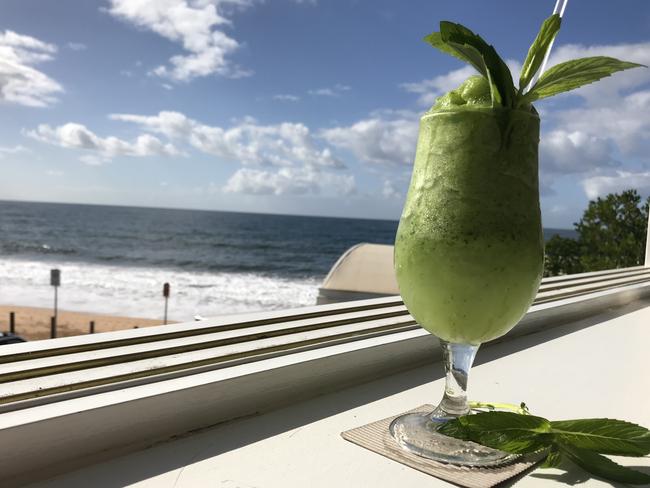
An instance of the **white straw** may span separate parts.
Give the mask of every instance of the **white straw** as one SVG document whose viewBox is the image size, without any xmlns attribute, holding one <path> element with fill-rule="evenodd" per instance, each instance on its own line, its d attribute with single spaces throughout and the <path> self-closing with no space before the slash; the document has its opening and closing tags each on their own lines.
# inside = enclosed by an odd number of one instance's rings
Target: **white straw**
<svg viewBox="0 0 650 488">
<path fill-rule="evenodd" d="M 553 14 L 557 13 L 558 11 L 559 6 L 560 2 L 560 0 L 556 0 L 555 6 L 553 12 Z"/>
<path fill-rule="evenodd" d="M 554 39 L 552 40 L 546 52 L 542 63 L 539 69 L 531 82 L 528 86 L 529 88 L 535 85 L 541 75 L 544 71 L 547 63 L 554 43 Z M 556 0 L 555 6 L 553 11 L 553 15 L 559 13 L 560 19 L 564 14 L 565 10 L 569 0 L 562 0 L 562 3 L 560 7 L 560 0 Z"/>
</svg>

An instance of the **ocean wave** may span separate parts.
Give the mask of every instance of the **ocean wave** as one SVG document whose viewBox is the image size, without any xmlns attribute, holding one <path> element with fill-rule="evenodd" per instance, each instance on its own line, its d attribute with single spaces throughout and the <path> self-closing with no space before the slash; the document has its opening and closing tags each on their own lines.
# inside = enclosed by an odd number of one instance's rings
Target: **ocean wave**
<svg viewBox="0 0 650 488">
<path fill-rule="evenodd" d="M 306 306 L 315 304 L 320 279 L 316 277 L 299 278 L 274 276 L 251 272 L 212 272 L 176 270 L 148 267 L 131 267 L 71 261 L 56 261 L 19 259 L 0 259 L 0 304 L 45 307 L 51 307 L 53 302 L 53 291 L 49 283 L 49 269 L 61 268 L 62 284 L 59 290 L 59 305 L 60 309 L 147 318 L 162 318 L 164 302 L 162 295 L 162 283 L 169 282 L 171 286 L 171 295 L 169 303 L 169 320 L 190 321 L 194 315 L 209 317 L 225 314 Z"/>
<path fill-rule="evenodd" d="M 0 243 L 0 254 L 37 254 L 54 255 L 52 254 L 71 255 L 76 254 L 77 250 L 72 248 L 54 246 L 46 243 L 26 242 L 13 241 L 11 242 Z"/>
</svg>

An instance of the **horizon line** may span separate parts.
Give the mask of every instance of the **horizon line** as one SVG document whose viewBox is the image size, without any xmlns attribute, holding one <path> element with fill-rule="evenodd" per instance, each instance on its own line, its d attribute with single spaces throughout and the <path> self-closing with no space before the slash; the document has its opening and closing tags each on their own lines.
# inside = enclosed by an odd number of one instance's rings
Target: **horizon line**
<svg viewBox="0 0 650 488">
<path fill-rule="evenodd" d="M 226 213 L 237 214 L 258 215 L 262 215 L 286 217 L 299 217 L 329 219 L 356 220 L 382 221 L 399 222 L 399 219 L 384 219 L 368 217 L 347 217 L 327 215 L 297 214 L 266 212 L 255 212 L 231 210 L 226 210 L 199 208 L 154 206 L 115 204 L 91 203 L 67 202 L 58 202 L 31 200 L 9 199 L 0 198 L 0 203 L 8 202 L 9 203 L 31 203 L 40 204 L 63 205 L 97 206 L 104 207 L 131 208 L 135 208 L 159 210 L 169 210 L 192 211 Z M 575 228 L 555 227 L 543 227 L 543 229 L 559 230 L 563 230 L 575 232 Z"/>
<path fill-rule="evenodd" d="M 299 217 L 314 218 L 333 219 L 356 220 L 388 221 L 395 222 L 399 222 L 399 219 L 364 217 L 350 217 L 326 215 L 301 214 L 297 214 L 270 212 L 257 212 L 230 210 L 210 209 L 203 208 L 181 207 L 150 206 L 142 205 L 113 204 L 95 203 L 65 202 L 58 202 L 35 200 L 12 199 L 0 198 L 0 203 L 8 202 L 9 203 L 31 203 L 40 204 L 63 205 L 95 206 L 125 208 L 134 208 L 160 210 L 169 210 L 192 211 L 226 213 L 256 215 L 263 215 L 287 217 Z"/>
</svg>

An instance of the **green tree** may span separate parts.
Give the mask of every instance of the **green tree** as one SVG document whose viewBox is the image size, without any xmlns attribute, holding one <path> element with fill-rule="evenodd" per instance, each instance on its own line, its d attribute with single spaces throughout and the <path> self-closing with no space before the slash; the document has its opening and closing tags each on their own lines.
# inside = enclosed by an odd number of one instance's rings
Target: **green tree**
<svg viewBox="0 0 650 488">
<path fill-rule="evenodd" d="M 570 238 L 565 238 L 555 234 L 545 243 L 545 249 L 544 276 L 552 276 L 579 273 L 583 271 L 583 267 L 580 257 L 580 244 L 576 239 Z"/>
<path fill-rule="evenodd" d="M 603 198 L 598 198 L 594 201 L 590 201 L 588 206 L 579 222 L 574 224 L 575 228 L 579 235 L 578 239 L 580 259 L 584 271 L 593 271 L 641 265 L 644 261 L 646 234 L 650 197 L 644 203 L 636 190 L 632 189 L 618 194 L 610 194 Z"/>
</svg>

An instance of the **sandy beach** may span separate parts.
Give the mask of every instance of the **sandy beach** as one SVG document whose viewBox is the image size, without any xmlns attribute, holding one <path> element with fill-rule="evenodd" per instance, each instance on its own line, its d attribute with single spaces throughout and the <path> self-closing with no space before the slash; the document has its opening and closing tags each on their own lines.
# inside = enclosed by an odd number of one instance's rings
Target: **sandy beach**
<svg viewBox="0 0 650 488">
<path fill-rule="evenodd" d="M 57 326 L 57 337 L 64 337 L 77 335 L 88 334 L 90 321 L 95 320 L 95 333 L 160 325 L 163 320 L 116 316 L 59 310 Z M 52 308 L 46 308 L 0 305 L 0 331 L 5 332 L 9 330 L 9 315 L 11 311 L 15 312 L 15 333 L 27 340 L 38 340 L 50 338 L 50 318 L 52 314 Z"/>
</svg>

